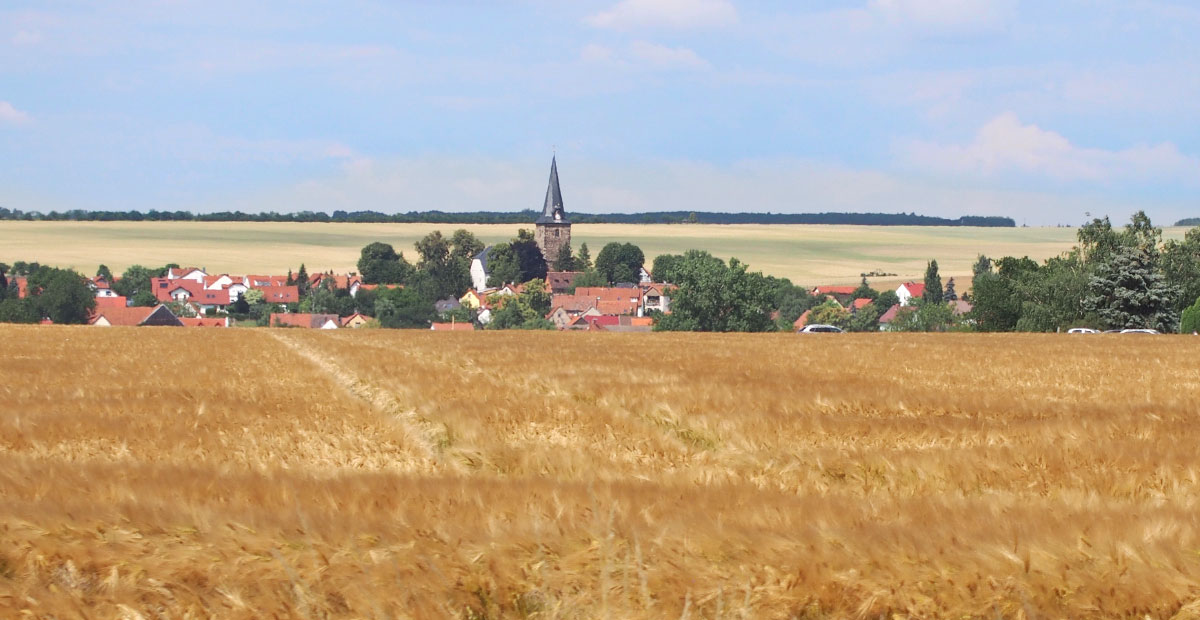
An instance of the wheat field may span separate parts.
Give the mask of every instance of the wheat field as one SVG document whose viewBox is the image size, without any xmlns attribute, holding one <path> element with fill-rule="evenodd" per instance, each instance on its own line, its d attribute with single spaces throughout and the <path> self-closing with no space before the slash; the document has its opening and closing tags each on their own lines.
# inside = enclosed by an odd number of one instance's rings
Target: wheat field
<svg viewBox="0 0 1200 620">
<path fill-rule="evenodd" d="M 675 334 L 439 333 L 401 331 L 195 330 L 0 326 L 0 616 L 59 618 L 892 618 L 1196 617 L 1200 610 L 1200 371 L 1193 337 L 866 334 L 838 336 Z"/>
<path fill-rule="evenodd" d="M 782 225 L 689 225 L 575 224 L 572 237 L 575 248 L 586 242 L 593 258 L 607 242 L 631 242 L 643 249 L 648 261 L 658 255 L 702 248 L 724 259 L 735 257 L 766 274 L 789 278 L 803 285 L 857 284 L 862 273 L 887 273 L 896 275 L 873 280 L 894 286 L 901 281 L 922 278 L 929 259 L 938 259 L 943 277 L 968 277 L 979 253 L 991 256 L 1028 256 L 1040 260 L 1068 251 L 1075 242 L 1074 228 L 989 228 Z M 285 273 L 305 263 L 308 271 L 354 271 L 362 247 L 375 240 L 390 243 L 414 261 L 413 243 L 431 231 L 466 228 L 488 244 L 512 239 L 521 225 L 138 222 L 40 222 L 0 221 L 0 260 L 11 264 L 18 260 L 74 268 L 90 275 L 101 262 L 118 274 L 131 264 L 158 266 L 168 262 L 205 268 L 213 273 Z M 1184 228 L 1166 229 L 1166 238 L 1183 238 Z"/>
</svg>

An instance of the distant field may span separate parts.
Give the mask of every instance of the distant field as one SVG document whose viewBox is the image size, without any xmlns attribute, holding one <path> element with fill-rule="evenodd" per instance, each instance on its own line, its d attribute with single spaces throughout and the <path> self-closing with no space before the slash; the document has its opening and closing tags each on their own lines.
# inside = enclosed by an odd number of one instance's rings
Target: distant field
<svg viewBox="0 0 1200 620">
<path fill-rule="evenodd" d="M 911 335 L 464 333 L 0 326 L 0 617 L 95 618 L 1165 618 L 1200 605 L 1200 473 L 1194 452 L 1200 441 L 1200 376 L 1195 371 L 1196 338 L 1187 336 Z"/>
<path fill-rule="evenodd" d="M 723 258 L 735 256 L 756 269 L 807 285 L 856 283 L 860 273 L 875 271 L 899 274 L 878 282 L 893 282 L 923 276 L 926 260 L 938 259 L 944 277 L 968 275 L 977 254 L 1030 256 L 1041 260 L 1069 249 L 1074 242 L 1075 229 L 1035 228 L 878 227 L 790 225 L 656 225 L 592 224 L 573 227 L 574 247 L 586 242 L 594 256 L 607 241 L 629 241 L 641 246 L 649 259 L 661 253 L 675 253 L 694 248 L 706 249 Z M 519 225 L 218 223 L 112 222 L 22 222 L 0 221 L 0 261 L 26 260 L 76 268 L 91 274 L 101 262 L 118 272 L 131 264 L 160 265 L 171 262 L 229 273 L 283 273 L 305 263 L 309 272 L 332 269 L 341 272 L 354 270 L 360 248 L 373 241 L 387 241 L 413 259 L 412 243 L 432 230 L 469 229 L 489 244 L 513 237 Z M 1167 236 L 1182 237 L 1182 229 L 1172 229 Z"/>
</svg>

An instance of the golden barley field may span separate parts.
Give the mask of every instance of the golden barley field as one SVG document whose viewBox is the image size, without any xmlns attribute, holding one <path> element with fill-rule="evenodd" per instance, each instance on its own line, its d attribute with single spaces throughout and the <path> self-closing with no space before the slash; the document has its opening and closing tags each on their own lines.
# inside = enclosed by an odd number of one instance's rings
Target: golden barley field
<svg viewBox="0 0 1200 620">
<path fill-rule="evenodd" d="M 85 618 L 916 618 L 1197 617 L 1200 607 L 1200 339 L 1184 337 L 929 334 L 795 335 L 476 333 L 0 326 L 0 617 Z"/>
<path fill-rule="evenodd" d="M 781 225 L 688 225 L 577 224 L 573 228 L 574 247 L 587 242 L 593 258 L 606 242 L 632 242 L 642 248 L 649 260 L 660 254 L 703 248 L 722 258 L 737 257 L 754 269 L 810 286 L 826 284 L 857 284 L 862 273 L 889 273 L 897 275 L 875 279 L 875 283 L 897 285 L 900 281 L 923 278 L 927 260 L 938 259 L 943 277 L 955 276 L 963 286 L 979 253 L 994 257 L 1009 255 L 1046 259 L 1069 249 L 1075 241 L 1074 228 L 981 228 Z M 361 247 L 375 241 L 389 242 L 414 261 L 413 243 L 435 229 L 448 233 L 460 227 L 471 231 L 487 244 L 505 241 L 516 235 L 519 225 L 126 222 L 36 222 L 0 221 L 0 261 L 11 263 L 21 260 L 74 268 L 91 275 L 102 262 L 118 273 L 132 264 L 156 266 L 169 262 L 205 268 L 214 273 L 283 273 L 305 262 L 308 272 L 332 270 L 340 273 L 355 270 Z M 1166 238 L 1183 238 L 1183 228 L 1166 229 Z"/>
</svg>

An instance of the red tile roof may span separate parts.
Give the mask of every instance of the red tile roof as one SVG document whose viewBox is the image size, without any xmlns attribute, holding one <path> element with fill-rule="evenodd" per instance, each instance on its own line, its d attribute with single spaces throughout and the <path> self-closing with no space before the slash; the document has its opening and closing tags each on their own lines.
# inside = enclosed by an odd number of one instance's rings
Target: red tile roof
<svg viewBox="0 0 1200 620">
<path fill-rule="evenodd" d="M 127 306 L 127 298 L 123 296 L 114 296 L 112 297 L 99 297 L 95 298 L 96 306 L 97 309 L 102 308 L 115 307 L 122 308 Z"/>
<path fill-rule="evenodd" d="M 857 290 L 858 286 L 818 286 L 811 291 L 815 295 L 851 295 Z"/>
<path fill-rule="evenodd" d="M 794 328 L 798 330 L 801 329 L 807 325 L 809 318 L 811 314 L 811 310 L 806 310 L 803 314 L 799 316 L 793 324 Z"/>
<path fill-rule="evenodd" d="M 184 317 L 180 317 L 179 320 L 185 327 L 226 327 L 227 320 L 223 318 L 202 318 L 198 317 L 194 318 Z"/>
<path fill-rule="evenodd" d="M 895 319 L 901 307 L 899 304 L 895 304 L 879 317 L 879 323 L 884 324 L 888 324 Z"/>
<path fill-rule="evenodd" d="M 255 289 L 262 291 L 264 295 L 263 300 L 267 303 L 273 303 L 277 304 L 288 303 L 295 303 L 299 302 L 299 291 L 297 286 L 262 286 Z"/>
<path fill-rule="evenodd" d="M 271 286 L 287 286 L 287 276 L 259 275 L 247 275 L 244 279 L 244 283 L 251 288 L 257 288 Z"/>
<path fill-rule="evenodd" d="M 907 282 L 902 284 L 913 297 L 922 297 L 925 289 L 924 283 L 919 283 Z"/>
<path fill-rule="evenodd" d="M 871 303 L 872 303 L 872 300 L 868 298 L 856 298 L 851 304 L 851 308 L 854 310 L 858 310 Z"/>
<path fill-rule="evenodd" d="M 476 327 L 471 323 L 467 323 L 464 322 L 460 323 L 433 323 L 431 327 L 431 331 L 474 331 Z"/>
<path fill-rule="evenodd" d="M 284 326 L 308 328 L 320 328 L 329 321 L 332 320 L 335 325 L 340 325 L 339 316 L 331 314 L 287 313 L 271 313 L 269 324 L 272 326 Z"/>
</svg>

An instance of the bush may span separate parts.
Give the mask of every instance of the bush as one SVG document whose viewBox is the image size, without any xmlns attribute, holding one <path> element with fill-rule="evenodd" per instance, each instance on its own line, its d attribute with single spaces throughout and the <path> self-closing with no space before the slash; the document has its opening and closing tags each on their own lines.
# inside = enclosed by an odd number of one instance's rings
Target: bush
<svg viewBox="0 0 1200 620">
<path fill-rule="evenodd" d="M 1180 324 L 1180 333 L 1189 333 L 1200 332 L 1200 298 L 1198 298 L 1194 304 L 1183 311 Z"/>
</svg>

